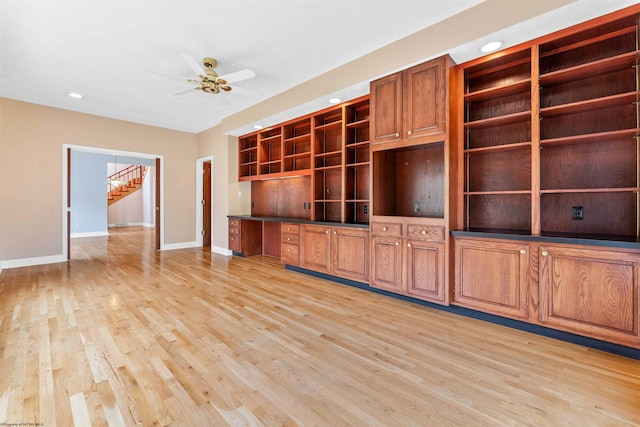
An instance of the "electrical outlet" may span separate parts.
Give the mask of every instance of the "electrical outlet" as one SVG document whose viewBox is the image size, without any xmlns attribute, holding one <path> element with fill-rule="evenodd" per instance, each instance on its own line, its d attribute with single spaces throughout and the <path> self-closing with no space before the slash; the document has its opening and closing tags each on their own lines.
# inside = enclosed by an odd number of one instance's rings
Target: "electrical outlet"
<svg viewBox="0 0 640 427">
<path fill-rule="evenodd" d="M 366 214 L 368 213 L 368 205 L 364 205 L 363 208 L 363 213 Z"/>
<path fill-rule="evenodd" d="M 414 205 L 414 212 L 420 212 L 421 206 L 422 205 L 418 202 L 415 202 Z"/>
<path fill-rule="evenodd" d="M 583 207 L 581 206 L 575 206 L 573 207 L 572 208 L 572 219 L 575 220 L 583 220 L 583 213 L 584 215 Z"/>
</svg>

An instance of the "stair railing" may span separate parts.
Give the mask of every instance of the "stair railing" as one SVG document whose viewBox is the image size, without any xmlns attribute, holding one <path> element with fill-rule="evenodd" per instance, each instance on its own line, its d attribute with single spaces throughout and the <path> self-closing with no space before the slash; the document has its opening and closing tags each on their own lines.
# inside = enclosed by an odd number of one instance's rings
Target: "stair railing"
<svg viewBox="0 0 640 427">
<path fill-rule="evenodd" d="M 108 195 L 119 195 L 120 191 L 128 191 L 128 187 L 134 187 L 136 183 L 141 183 L 148 167 L 139 165 L 131 165 L 108 176 L 107 180 L 108 186 Z"/>
</svg>

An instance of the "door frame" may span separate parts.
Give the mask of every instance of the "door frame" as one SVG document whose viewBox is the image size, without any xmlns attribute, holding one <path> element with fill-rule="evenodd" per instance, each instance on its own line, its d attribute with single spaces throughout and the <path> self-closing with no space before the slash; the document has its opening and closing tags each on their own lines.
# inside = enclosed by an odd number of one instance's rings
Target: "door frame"
<svg viewBox="0 0 640 427">
<path fill-rule="evenodd" d="M 211 200 L 213 200 L 213 175 L 214 165 L 213 156 L 207 156 L 196 159 L 195 178 L 195 206 L 196 218 L 195 225 L 196 247 L 202 247 L 203 243 L 203 238 L 201 232 L 203 225 L 203 211 L 201 203 L 203 191 L 203 184 L 204 162 L 211 162 L 211 181 L 210 185 L 211 191 Z M 210 246 L 212 253 L 214 248 L 213 239 L 213 221 L 212 219 L 211 232 L 212 241 Z M 213 201 L 210 205 L 211 210 L 210 215 L 213 220 Z"/>
<path fill-rule="evenodd" d="M 80 151 L 110 155 L 126 156 L 150 159 L 157 159 L 160 166 L 159 171 L 155 173 L 160 177 L 160 183 L 155 182 L 157 187 L 159 183 L 159 191 L 160 201 L 156 200 L 156 206 L 160 206 L 160 223 L 155 223 L 156 231 L 156 246 L 163 250 L 165 246 L 164 237 L 164 184 L 165 180 L 164 175 L 164 155 L 158 154 L 136 152 L 70 144 L 62 144 L 62 200 L 62 250 L 61 252 L 66 260 L 70 260 L 70 227 L 68 221 L 70 210 L 68 206 L 70 196 L 69 192 L 70 182 L 70 166 L 69 159 L 71 151 Z"/>
</svg>

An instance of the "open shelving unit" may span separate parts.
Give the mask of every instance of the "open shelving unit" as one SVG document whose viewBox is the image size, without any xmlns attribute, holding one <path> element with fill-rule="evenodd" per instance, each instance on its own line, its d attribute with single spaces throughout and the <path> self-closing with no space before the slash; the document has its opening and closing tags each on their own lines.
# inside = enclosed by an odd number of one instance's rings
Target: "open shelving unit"
<svg viewBox="0 0 640 427">
<path fill-rule="evenodd" d="M 470 230 L 509 230 L 513 232 L 531 232 L 532 164 L 532 49 L 524 49 L 466 68 L 464 74 L 464 172 L 465 176 L 464 191 L 464 228 Z"/>
<path fill-rule="evenodd" d="M 314 220 L 326 222 L 342 222 L 343 179 L 344 171 L 343 146 L 343 111 L 341 107 L 314 116 L 314 130 L 315 136 L 313 193 L 314 197 Z"/>
<path fill-rule="evenodd" d="M 239 175 L 242 177 L 252 177 L 258 175 L 257 156 L 257 134 L 253 134 L 239 141 Z"/>
<path fill-rule="evenodd" d="M 307 118 L 283 125 L 284 141 L 283 139 L 284 149 L 284 172 L 306 171 L 311 169 L 311 118 Z"/>
<path fill-rule="evenodd" d="M 369 224 L 370 186 L 369 181 L 370 175 L 370 112 L 368 99 L 345 106 L 345 146 L 344 150 L 345 162 L 345 222 Z"/>
</svg>

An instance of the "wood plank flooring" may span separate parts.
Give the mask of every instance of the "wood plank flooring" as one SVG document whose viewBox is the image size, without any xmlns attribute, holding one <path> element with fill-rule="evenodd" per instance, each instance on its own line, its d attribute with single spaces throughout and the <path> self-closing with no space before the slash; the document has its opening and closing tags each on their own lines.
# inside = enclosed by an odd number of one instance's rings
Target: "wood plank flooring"
<svg viewBox="0 0 640 427">
<path fill-rule="evenodd" d="M 195 249 L 154 252 L 153 231 L 141 228 L 116 228 L 106 237 L 73 239 L 72 262 L 6 270 L 0 274 L 0 423 L 40 423 L 44 426 L 432 426 L 623 426 L 640 425 L 640 361 L 634 360 L 463 317 L 289 271 L 271 257 L 229 258 Z"/>
</svg>

